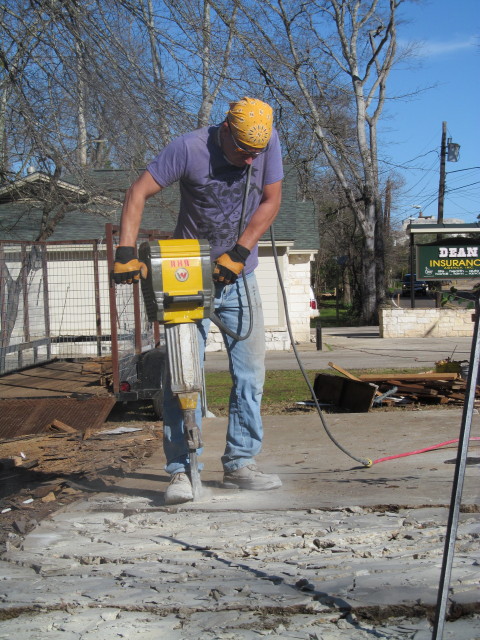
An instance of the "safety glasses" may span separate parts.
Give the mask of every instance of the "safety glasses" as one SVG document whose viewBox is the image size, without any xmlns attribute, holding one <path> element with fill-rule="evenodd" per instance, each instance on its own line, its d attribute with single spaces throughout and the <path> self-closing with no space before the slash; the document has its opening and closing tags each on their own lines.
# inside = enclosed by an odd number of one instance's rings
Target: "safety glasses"
<svg viewBox="0 0 480 640">
<path fill-rule="evenodd" d="M 229 129 L 229 133 L 233 143 L 236 151 L 250 157 L 255 158 L 262 154 L 266 152 L 267 146 L 257 151 L 252 151 L 241 146 L 239 142 L 235 138 L 231 130 L 229 123 L 227 122 Z"/>
</svg>

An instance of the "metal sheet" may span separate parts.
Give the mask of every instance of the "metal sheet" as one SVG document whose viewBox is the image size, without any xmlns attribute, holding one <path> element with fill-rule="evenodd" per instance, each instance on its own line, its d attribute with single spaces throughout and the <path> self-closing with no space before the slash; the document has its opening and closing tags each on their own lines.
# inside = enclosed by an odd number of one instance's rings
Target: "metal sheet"
<svg viewBox="0 0 480 640">
<path fill-rule="evenodd" d="M 92 396 L 72 398 L 59 397 L 28 399 L 10 399 L 0 400 L 0 439 L 6 439 L 26 435 L 46 432 L 53 421 L 58 420 L 82 432 L 89 428 L 99 428 L 107 418 L 117 400 L 112 396 L 105 397 Z"/>
</svg>

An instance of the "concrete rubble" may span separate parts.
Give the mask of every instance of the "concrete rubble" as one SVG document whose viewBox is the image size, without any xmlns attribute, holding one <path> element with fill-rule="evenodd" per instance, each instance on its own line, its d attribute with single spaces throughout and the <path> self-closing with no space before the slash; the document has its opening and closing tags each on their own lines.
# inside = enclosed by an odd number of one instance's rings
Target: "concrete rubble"
<svg viewBox="0 0 480 640">
<path fill-rule="evenodd" d="M 285 485 L 278 491 L 257 493 L 223 490 L 219 457 L 223 447 L 225 419 L 207 419 L 204 426 L 205 450 L 202 477 L 204 492 L 198 502 L 169 508 L 162 503 L 167 482 L 160 452 L 116 485 L 69 506 L 42 522 L 27 536 L 12 535 L 0 563 L 0 638 L 70 640 L 129 638 L 180 640 L 250 640 L 266 637 L 283 639 L 324 640 L 383 638 L 426 640 L 431 638 L 444 545 L 456 451 L 452 446 L 363 468 L 334 447 L 317 425 L 318 415 L 265 417 L 265 448 L 258 461 L 268 471 L 279 473 Z M 478 442 L 471 442 L 449 594 L 449 618 L 442 637 L 457 640 L 480 640 L 480 535 Z M 343 443 L 375 459 L 387 453 L 400 453 L 458 436 L 460 410 L 328 416 L 330 426 Z M 479 436 L 479 416 L 475 414 L 472 436 Z"/>
<path fill-rule="evenodd" d="M 444 528 L 437 523 L 446 521 L 446 509 L 434 507 L 383 513 L 355 507 L 326 512 L 318 509 L 278 512 L 193 511 L 187 508 L 152 510 L 147 499 L 106 496 L 79 503 L 43 523 L 17 547 L 11 543 L 0 566 L 0 598 L 3 614 L 23 612 L 1 623 L 0 638 L 105 638 L 159 637 L 170 638 L 256 638 L 268 635 L 277 638 L 369 638 L 430 638 L 428 619 L 435 607 Z M 450 599 L 460 618 L 447 624 L 445 638 L 472 640 L 480 636 L 480 619 L 478 612 L 479 546 L 479 514 L 463 514 L 459 531 Z"/>
</svg>

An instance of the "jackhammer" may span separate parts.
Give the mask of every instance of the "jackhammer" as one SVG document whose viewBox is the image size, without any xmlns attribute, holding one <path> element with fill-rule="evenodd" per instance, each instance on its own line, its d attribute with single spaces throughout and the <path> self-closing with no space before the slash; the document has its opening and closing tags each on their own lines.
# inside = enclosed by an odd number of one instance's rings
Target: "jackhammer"
<svg viewBox="0 0 480 640">
<path fill-rule="evenodd" d="M 197 452 L 202 446 L 200 429 L 195 418 L 195 411 L 199 396 L 203 388 L 203 376 L 200 362 L 196 322 L 213 315 L 214 287 L 212 277 L 209 243 L 204 240 L 182 239 L 180 240 L 162 240 L 142 243 L 139 248 L 139 259 L 147 265 L 148 271 L 147 278 L 141 280 L 142 291 L 149 322 L 158 321 L 164 325 L 168 367 L 170 377 L 172 393 L 176 396 L 184 417 L 184 435 L 189 458 L 189 474 L 195 501 L 201 493 L 201 483 L 198 467 Z"/>
</svg>

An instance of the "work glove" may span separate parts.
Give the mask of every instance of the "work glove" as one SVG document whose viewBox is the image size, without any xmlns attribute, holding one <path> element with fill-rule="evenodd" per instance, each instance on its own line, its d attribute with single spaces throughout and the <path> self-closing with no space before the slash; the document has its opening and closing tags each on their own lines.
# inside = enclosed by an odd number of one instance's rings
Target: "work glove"
<svg viewBox="0 0 480 640">
<path fill-rule="evenodd" d="M 111 278 L 115 284 L 131 284 L 139 281 L 140 275 L 144 279 L 147 277 L 148 271 L 146 264 L 138 260 L 135 255 L 135 251 L 134 247 L 128 246 L 120 246 L 116 249 L 113 273 L 112 271 Z"/>
<path fill-rule="evenodd" d="M 238 244 L 236 244 L 233 249 L 223 254 L 216 260 L 213 272 L 213 280 L 225 284 L 230 284 L 235 282 L 238 276 L 243 269 L 246 261 L 251 252 L 248 249 Z"/>
</svg>

